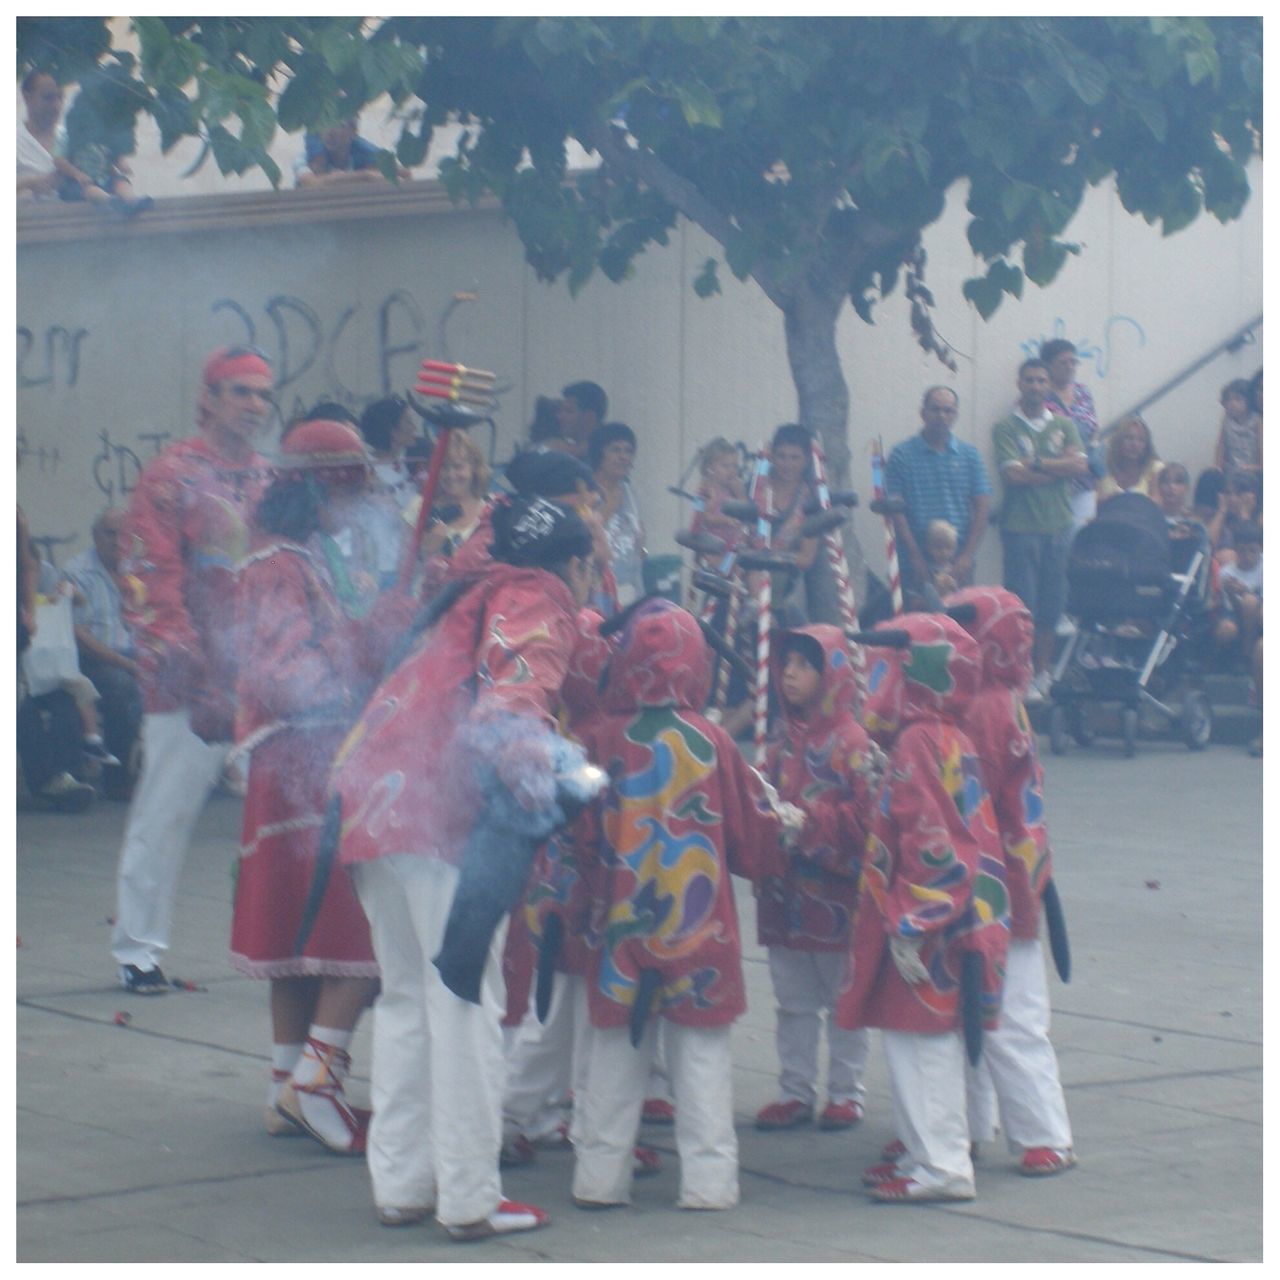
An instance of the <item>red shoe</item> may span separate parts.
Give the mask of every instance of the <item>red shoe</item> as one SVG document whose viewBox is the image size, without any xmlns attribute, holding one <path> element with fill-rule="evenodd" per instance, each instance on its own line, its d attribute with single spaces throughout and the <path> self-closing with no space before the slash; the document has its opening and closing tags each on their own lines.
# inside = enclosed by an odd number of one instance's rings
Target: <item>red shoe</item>
<svg viewBox="0 0 1280 1280">
<path fill-rule="evenodd" d="M 517 1134 L 512 1138 L 504 1141 L 501 1148 L 499 1162 L 501 1168 L 514 1168 L 527 1166 L 535 1163 L 537 1156 L 533 1144 L 522 1134 Z"/>
<path fill-rule="evenodd" d="M 551 1133 L 532 1141 L 533 1147 L 538 1150 L 572 1150 L 573 1146 L 569 1136 L 569 1127 L 567 1122 L 563 1122 Z"/>
<path fill-rule="evenodd" d="M 633 1157 L 633 1178 L 643 1178 L 655 1176 L 661 1172 L 662 1162 L 658 1152 L 650 1146 L 638 1145 L 634 1148 Z"/>
<path fill-rule="evenodd" d="M 848 1129 L 854 1126 L 863 1118 L 864 1109 L 859 1102 L 851 1100 L 841 1103 L 829 1102 L 817 1119 L 819 1129 L 827 1131 L 835 1131 Z"/>
<path fill-rule="evenodd" d="M 909 1177 L 898 1177 L 875 1187 L 870 1192 L 871 1199 L 883 1203 L 922 1203 L 942 1201 L 962 1201 L 975 1199 L 975 1192 L 971 1189 L 952 1191 L 939 1187 L 928 1187 Z"/>
<path fill-rule="evenodd" d="M 1066 1171 L 1077 1163 L 1075 1155 L 1070 1149 L 1063 1151 L 1046 1147 L 1028 1149 L 1024 1151 L 1018 1172 L 1025 1176 L 1052 1176 Z"/>
<path fill-rule="evenodd" d="M 895 1162 L 908 1153 L 906 1146 L 901 1140 L 895 1139 L 890 1142 L 882 1149 L 881 1156 L 882 1160 Z"/>
<path fill-rule="evenodd" d="M 292 1078 L 284 1084 L 276 1104 L 277 1111 L 329 1150 L 341 1156 L 362 1156 L 365 1152 L 370 1112 L 365 1109 L 356 1110 L 347 1103 L 343 1083 L 350 1070 L 350 1054 L 310 1038 L 303 1055 L 316 1059 L 323 1067 L 323 1072 L 312 1083 L 302 1084 Z"/>
<path fill-rule="evenodd" d="M 814 1112 L 811 1105 L 795 1100 L 785 1100 L 769 1104 L 759 1111 L 754 1124 L 758 1130 L 771 1131 L 796 1128 L 812 1123 L 814 1118 Z"/>
<path fill-rule="evenodd" d="M 654 1098 L 644 1100 L 641 1117 L 643 1123 L 654 1125 L 673 1125 L 675 1120 L 675 1112 L 673 1104 L 665 1099 Z"/>
<path fill-rule="evenodd" d="M 895 1180 L 900 1177 L 897 1164 L 891 1161 L 874 1165 L 864 1170 L 862 1177 L 863 1185 L 869 1187 L 877 1187 Z"/>
<path fill-rule="evenodd" d="M 456 1242 L 469 1242 L 490 1238 L 497 1235 L 534 1230 L 546 1225 L 551 1220 L 546 1212 L 534 1206 L 504 1199 L 489 1217 L 473 1223 L 446 1226 L 446 1231 L 450 1239 Z"/>
</svg>

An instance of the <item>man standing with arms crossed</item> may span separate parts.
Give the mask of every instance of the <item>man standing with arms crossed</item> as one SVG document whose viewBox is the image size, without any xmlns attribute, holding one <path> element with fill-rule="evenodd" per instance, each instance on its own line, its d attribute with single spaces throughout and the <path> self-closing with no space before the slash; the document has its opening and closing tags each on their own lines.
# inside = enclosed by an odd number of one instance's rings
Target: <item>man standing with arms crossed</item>
<svg viewBox="0 0 1280 1280">
<path fill-rule="evenodd" d="M 125 617 L 135 635 L 144 703 L 142 769 L 129 814 L 118 868 L 116 921 L 111 945 L 123 989 L 136 994 L 161 994 L 169 988 L 157 960 L 167 948 L 179 876 L 197 817 L 220 775 L 233 734 L 235 658 L 232 629 L 234 569 L 247 550 L 248 526 L 264 485 L 266 463 L 253 447 L 272 409 L 272 373 L 264 355 L 254 347 L 222 347 L 205 361 L 195 435 L 168 447 L 144 469 L 130 503 L 124 552 Z"/>
</svg>

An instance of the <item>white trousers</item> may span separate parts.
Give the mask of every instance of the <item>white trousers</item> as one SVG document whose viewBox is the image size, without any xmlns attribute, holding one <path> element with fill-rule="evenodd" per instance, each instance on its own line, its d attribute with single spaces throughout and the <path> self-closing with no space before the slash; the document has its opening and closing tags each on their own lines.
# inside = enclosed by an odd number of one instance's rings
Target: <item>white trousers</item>
<svg viewBox="0 0 1280 1280">
<path fill-rule="evenodd" d="M 587 1011 L 585 979 L 580 976 L 556 973 L 546 1024 L 539 1022 L 531 1004 L 506 1054 L 507 1079 L 503 1113 L 504 1135 L 510 1138 L 521 1134 L 532 1142 L 552 1136 L 561 1124 L 569 1122 L 573 1096 L 582 1096 L 587 1057 L 586 1040 L 590 1027 Z"/>
<path fill-rule="evenodd" d="M 371 1094 L 373 1114 L 366 1151 L 376 1205 L 412 1209 L 436 1205 L 438 1221 L 446 1225 L 460 1225 L 488 1218 L 502 1200 L 499 1162 L 504 1074 L 501 1022 L 506 999 L 501 963 L 506 927 L 497 929 L 482 978 L 480 1006 L 462 1000 L 446 988 L 431 960 L 440 949 L 459 870 L 431 856 L 398 854 L 359 864 L 354 871 L 355 887 L 370 924 L 373 949 L 382 974 L 382 991 L 375 1008 L 372 1048 Z"/>
<path fill-rule="evenodd" d="M 196 821 L 225 764 L 229 744 L 207 744 L 192 731 L 186 709 L 145 714 L 142 725 L 143 765 L 131 804 L 118 865 L 116 918 L 111 951 L 118 963 L 148 970 L 154 967 L 170 943 L 171 926 L 179 879 Z"/>
<path fill-rule="evenodd" d="M 971 1143 L 989 1143 L 994 1140 L 998 1127 L 998 1103 L 985 1052 L 976 1066 L 971 1065 L 966 1054 L 965 1062 L 966 1082 L 966 1107 Z M 984 1047 L 987 1038 L 991 1033 L 984 1031 Z"/>
<path fill-rule="evenodd" d="M 689 1209 L 724 1209 L 738 1203 L 738 1151 L 732 1111 L 732 1059 L 729 1028 L 693 1028 L 665 1022 L 663 1035 L 676 1115 L 675 1140 L 680 1162 L 680 1189 L 677 1206 Z M 651 1020 L 639 1050 L 632 1047 L 626 1029 L 592 1029 L 584 1095 L 579 1099 L 580 1131 L 577 1143 L 573 1193 L 576 1198 L 602 1204 L 630 1204 L 634 1149 L 655 1046 L 658 1019 Z"/>
<path fill-rule="evenodd" d="M 964 1048 L 959 1033 L 923 1034 L 883 1030 L 882 1039 L 890 1077 L 895 1130 L 908 1151 L 898 1162 L 900 1171 L 922 1185 L 956 1194 L 972 1193 L 974 1185 L 966 1111 Z"/>
<path fill-rule="evenodd" d="M 1039 939 L 1014 939 L 1010 941 L 999 1028 L 984 1034 L 983 1057 L 998 1099 L 1000 1117 L 1010 1149 L 1016 1154 L 1028 1148 L 1048 1147 L 1057 1150 L 1071 1149 L 1073 1140 L 1055 1052 L 1049 1038 L 1050 1010 L 1042 947 Z"/>
<path fill-rule="evenodd" d="M 863 1079 L 870 1048 L 870 1033 L 865 1029 L 850 1031 L 834 1025 L 833 1010 L 847 977 L 848 952 L 803 951 L 781 946 L 768 947 L 770 973 L 777 1002 L 776 1044 L 780 1067 L 780 1089 L 783 1100 L 797 1100 L 811 1106 L 816 1103 L 820 1033 L 825 1012 L 828 1044 L 827 1095 L 832 1103 L 861 1102 L 865 1093 Z"/>
</svg>

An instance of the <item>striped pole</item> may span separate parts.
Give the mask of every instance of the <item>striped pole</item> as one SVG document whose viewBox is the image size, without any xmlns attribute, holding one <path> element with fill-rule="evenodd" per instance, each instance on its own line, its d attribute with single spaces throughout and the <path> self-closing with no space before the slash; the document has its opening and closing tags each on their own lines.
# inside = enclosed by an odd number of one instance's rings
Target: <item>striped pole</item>
<svg viewBox="0 0 1280 1280">
<path fill-rule="evenodd" d="M 894 522 L 891 515 L 885 514 L 883 518 L 885 529 L 886 563 L 894 614 L 901 614 L 903 610 L 903 596 Z M 878 438 L 874 443 L 872 457 L 872 470 L 874 497 L 878 502 L 885 497 L 882 445 Z"/>
<path fill-rule="evenodd" d="M 767 742 L 770 644 L 770 634 L 772 625 L 771 574 L 768 570 L 760 570 L 757 575 L 756 603 L 757 613 L 757 651 L 754 729 L 754 741 L 757 766 L 764 767 Z M 752 495 L 759 505 L 763 501 L 757 530 L 763 549 L 768 549 L 771 544 L 773 504 L 771 484 L 765 483 L 768 467 L 768 452 L 763 446 L 757 456 L 757 467 L 752 486 Z"/>
<path fill-rule="evenodd" d="M 842 525 L 824 535 L 824 548 L 836 582 L 844 628 L 847 635 L 858 632 L 859 626 L 855 598 L 850 581 Z M 813 464 L 815 484 L 820 505 L 824 510 L 831 507 L 830 494 L 825 475 L 825 455 L 816 437 L 813 444 Z M 865 695 L 865 658 L 862 645 L 851 642 L 850 649 L 856 679 L 860 693 Z"/>
</svg>

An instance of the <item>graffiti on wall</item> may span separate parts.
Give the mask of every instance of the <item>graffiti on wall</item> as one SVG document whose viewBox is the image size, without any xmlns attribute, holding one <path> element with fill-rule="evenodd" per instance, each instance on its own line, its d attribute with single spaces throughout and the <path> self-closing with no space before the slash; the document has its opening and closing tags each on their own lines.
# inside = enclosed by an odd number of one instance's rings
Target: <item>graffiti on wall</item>
<svg viewBox="0 0 1280 1280">
<path fill-rule="evenodd" d="M 1077 349 L 1077 356 L 1081 365 L 1092 364 L 1096 378 L 1105 380 L 1117 355 L 1128 350 L 1139 350 L 1146 346 L 1146 333 L 1140 322 L 1132 317 L 1124 315 L 1112 315 L 1105 324 L 1101 338 L 1096 341 L 1088 337 L 1070 338 Z M 1052 332 L 1024 340 L 1019 346 L 1025 358 L 1036 357 L 1044 341 L 1068 338 L 1066 321 L 1061 317 L 1055 317 Z"/>
<path fill-rule="evenodd" d="M 61 460 L 61 452 L 56 445 L 50 446 L 42 445 L 34 446 L 29 439 L 24 428 L 19 427 L 17 431 L 17 453 L 19 468 L 30 461 L 36 466 L 42 475 L 51 475 L 57 473 Z"/>
<path fill-rule="evenodd" d="M 51 388 L 62 386 L 75 387 L 79 376 L 82 344 L 88 336 L 88 330 L 81 328 L 70 330 L 62 325 L 52 325 L 45 329 L 42 342 L 37 345 L 36 334 L 24 325 L 17 328 L 17 384 L 20 389 L 44 386 Z"/>
<path fill-rule="evenodd" d="M 108 430 L 104 428 L 97 434 L 102 447 L 90 461 L 90 472 L 95 485 L 106 497 L 106 506 L 121 505 L 134 489 L 145 462 L 159 454 L 171 435 L 166 432 L 139 433 L 138 440 L 150 444 L 151 450 L 146 459 L 140 458 L 133 447 L 113 441 Z"/>
</svg>

